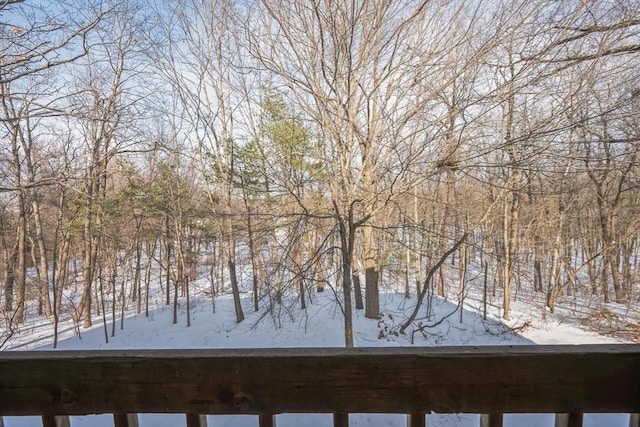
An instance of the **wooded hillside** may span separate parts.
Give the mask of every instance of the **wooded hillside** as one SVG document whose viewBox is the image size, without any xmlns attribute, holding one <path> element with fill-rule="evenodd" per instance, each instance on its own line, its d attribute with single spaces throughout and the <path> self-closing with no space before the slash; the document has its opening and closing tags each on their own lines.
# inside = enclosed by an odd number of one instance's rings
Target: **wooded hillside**
<svg viewBox="0 0 640 427">
<path fill-rule="evenodd" d="M 241 298 L 252 297 L 255 311 L 280 305 L 284 295 L 295 295 L 304 308 L 310 293 L 333 289 L 345 314 L 345 345 L 352 346 L 351 312 L 363 308 L 368 318 L 378 318 L 380 285 L 403 282 L 408 299 L 456 291 L 462 300 L 468 263 L 476 262 L 489 278 L 487 290 L 503 294 L 503 319 L 507 319 L 515 289 L 544 293 L 550 311 L 562 295 L 598 296 L 604 303 L 633 304 L 640 299 L 638 256 L 640 220 L 640 4 L 633 0 L 579 1 L 513 1 L 379 0 L 133 1 L 0 0 L 0 310 L 6 336 L 32 312 L 54 317 L 71 315 L 86 328 L 107 310 L 110 315 L 132 302 L 140 313 L 146 309 L 151 269 L 160 269 L 165 304 L 175 304 L 189 297 L 189 283 L 205 273 L 211 280 L 211 294 L 234 293 L 237 323 L 244 321 Z M 64 289 L 78 289 L 77 296 L 63 296 Z M 458 281 L 447 278 L 453 268 Z M 247 267 L 251 277 L 237 273 Z"/>
</svg>

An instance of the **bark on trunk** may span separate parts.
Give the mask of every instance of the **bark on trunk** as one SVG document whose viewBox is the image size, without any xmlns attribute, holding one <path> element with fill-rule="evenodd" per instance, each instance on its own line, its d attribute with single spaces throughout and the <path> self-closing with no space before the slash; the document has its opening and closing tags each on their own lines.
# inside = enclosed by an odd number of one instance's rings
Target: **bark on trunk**
<svg viewBox="0 0 640 427">
<path fill-rule="evenodd" d="M 379 277 L 378 262 L 378 250 L 377 243 L 375 239 L 376 235 L 372 227 L 364 227 L 362 232 L 364 245 L 363 249 L 364 255 L 365 281 L 365 315 L 367 318 L 376 319 L 379 317 L 379 286 L 378 281 Z"/>
</svg>

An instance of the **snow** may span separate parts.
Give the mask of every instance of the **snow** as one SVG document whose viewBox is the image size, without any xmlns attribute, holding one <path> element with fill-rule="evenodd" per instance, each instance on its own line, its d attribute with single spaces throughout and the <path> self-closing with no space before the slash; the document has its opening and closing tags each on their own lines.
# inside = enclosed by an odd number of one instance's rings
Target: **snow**
<svg viewBox="0 0 640 427">
<path fill-rule="evenodd" d="M 94 317 L 94 326 L 86 330 L 79 328 L 68 318 L 62 319 L 59 329 L 59 350 L 186 348 L 213 348 L 340 347 L 344 345 L 342 312 L 332 290 L 312 294 L 312 301 L 305 310 L 300 309 L 298 300 L 285 297 L 283 306 L 275 305 L 271 312 L 266 312 L 266 301 L 258 312 L 253 312 L 251 294 L 243 294 L 244 323 L 236 324 L 232 296 L 223 295 L 216 298 L 214 312 L 211 299 L 204 294 L 209 285 L 205 279 L 194 283 L 190 327 L 186 327 L 186 310 L 184 298 L 180 300 L 178 324 L 172 324 L 172 306 L 162 305 L 162 295 L 155 295 L 148 316 L 138 314 L 130 307 L 121 330 L 119 314 L 116 320 L 115 336 L 111 337 L 111 318 L 107 315 L 108 344 L 101 317 Z M 354 341 L 356 346 L 401 346 L 567 344 L 610 343 L 623 342 L 618 339 L 599 335 L 582 327 L 566 303 L 553 314 L 542 309 L 535 295 L 522 295 L 514 300 L 511 322 L 502 321 L 499 306 L 501 296 L 490 297 L 487 320 L 482 320 L 482 298 L 474 287 L 469 287 L 461 322 L 455 294 L 447 300 L 436 298 L 432 300 L 432 316 L 426 317 L 424 307 L 414 325 L 431 325 L 449 315 L 439 326 L 425 328 L 423 333 L 410 327 L 405 335 L 397 334 L 400 325 L 408 316 L 416 301 L 415 296 L 407 300 L 399 289 L 386 287 L 380 297 L 382 315 L 380 320 L 365 319 L 363 311 L 354 311 Z M 7 343 L 6 350 L 52 350 L 52 321 L 41 316 L 31 317 Z M 406 416 L 400 414 L 350 414 L 350 426 L 406 426 Z M 277 417 L 278 427 L 297 426 L 319 427 L 332 425 L 332 416 L 324 414 L 282 414 Z M 479 426 L 479 416 L 474 414 L 429 414 L 427 424 L 434 427 Z M 505 414 L 504 426 L 553 426 L 555 417 L 551 414 Z M 140 414 L 140 426 L 186 426 L 184 415 Z M 594 414 L 585 416 L 585 426 L 628 426 L 629 415 L 623 414 Z M 209 416 L 209 426 L 257 426 L 257 416 Z M 71 417 L 72 426 L 109 427 L 113 422 L 109 415 Z M 5 417 L 5 427 L 40 425 L 37 417 Z"/>
</svg>

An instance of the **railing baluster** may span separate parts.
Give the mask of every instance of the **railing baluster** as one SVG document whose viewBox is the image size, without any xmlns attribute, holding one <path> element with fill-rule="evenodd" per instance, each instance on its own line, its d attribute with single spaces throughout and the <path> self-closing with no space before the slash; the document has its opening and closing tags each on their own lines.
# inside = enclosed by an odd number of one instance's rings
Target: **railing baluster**
<svg viewBox="0 0 640 427">
<path fill-rule="evenodd" d="M 555 421 L 555 427 L 582 427 L 583 423 L 583 413 L 563 413 L 561 414 L 556 414 Z"/>
<path fill-rule="evenodd" d="M 259 427 L 275 427 L 276 425 L 276 416 L 272 414 L 261 414 L 263 415 L 259 415 Z"/>
<path fill-rule="evenodd" d="M 632 413 L 631 415 L 630 413 L 629 427 L 640 427 L 640 414 L 638 413 Z"/>
<path fill-rule="evenodd" d="M 426 427 L 427 423 L 426 422 L 426 414 L 422 413 L 414 413 L 412 414 L 408 414 L 407 417 L 407 427 Z"/>
<path fill-rule="evenodd" d="M 333 427 L 348 427 L 349 423 L 349 414 L 347 413 L 340 412 L 338 413 L 334 413 L 333 416 Z"/>
<path fill-rule="evenodd" d="M 43 427 L 69 427 L 70 425 L 69 416 L 60 416 L 46 415 L 42 417 Z"/>
<path fill-rule="evenodd" d="M 187 413 L 186 415 L 186 419 L 187 427 L 207 427 L 207 416 L 203 414 Z"/>
<path fill-rule="evenodd" d="M 480 421 L 480 427 L 503 427 L 503 414 L 499 413 L 493 413 L 491 414 L 481 414 Z"/>
<path fill-rule="evenodd" d="M 138 427 L 138 414 L 125 414 L 119 413 L 117 414 L 113 414 L 114 424 L 115 427 Z"/>
</svg>

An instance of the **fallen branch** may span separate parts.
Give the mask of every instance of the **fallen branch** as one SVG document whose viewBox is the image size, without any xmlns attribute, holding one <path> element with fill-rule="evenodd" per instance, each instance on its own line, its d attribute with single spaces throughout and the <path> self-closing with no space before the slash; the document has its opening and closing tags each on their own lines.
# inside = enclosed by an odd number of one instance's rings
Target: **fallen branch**
<svg viewBox="0 0 640 427">
<path fill-rule="evenodd" d="M 429 271 L 426 277 L 414 309 L 412 313 L 400 329 L 400 333 L 404 334 L 406 329 L 412 324 L 416 317 L 428 290 L 428 286 L 435 274 L 446 261 L 450 255 L 456 251 L 467 238 L 470 232 L 465 232 L 459 240 L 446 252 L 442 256 L 439 260 Z"/>
</svg>

